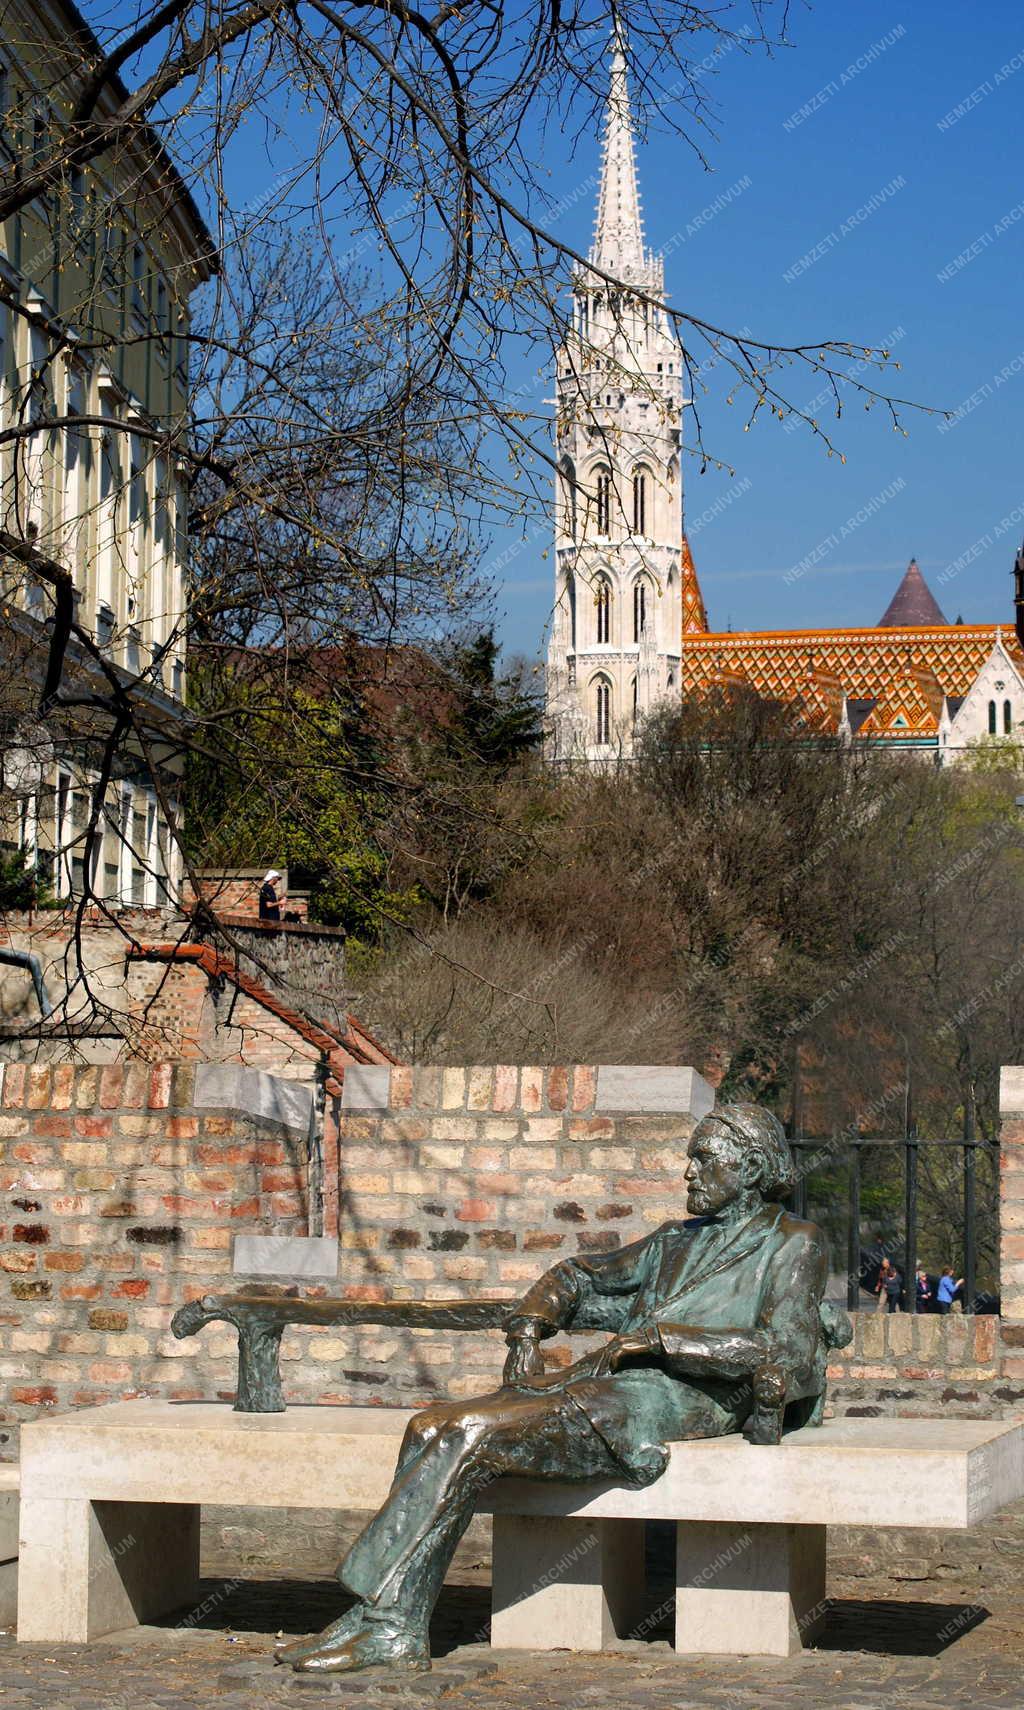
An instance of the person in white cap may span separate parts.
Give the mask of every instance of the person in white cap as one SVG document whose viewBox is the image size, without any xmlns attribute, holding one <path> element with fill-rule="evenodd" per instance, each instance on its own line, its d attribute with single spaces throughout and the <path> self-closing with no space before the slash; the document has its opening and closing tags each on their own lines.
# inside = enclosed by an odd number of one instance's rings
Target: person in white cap
<svg viewBox="0 0 1024 1710">
<path fill-rule="evenodd" d="M 283 890 L 279 893 L 277 887 L 283 876 L 277 869 L 269 869 L 264 877 L 259 894 L 259 919 L 273 922 L 280 922 L 282 918 L 282 910 L 287 897 Z"/>
</svg>

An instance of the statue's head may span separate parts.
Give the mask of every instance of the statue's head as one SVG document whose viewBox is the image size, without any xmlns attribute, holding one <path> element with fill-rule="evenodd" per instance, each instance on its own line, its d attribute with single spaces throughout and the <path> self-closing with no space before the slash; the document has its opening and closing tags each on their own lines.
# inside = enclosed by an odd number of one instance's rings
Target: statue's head
<svg viewBox="0 0 1024 1710">
<path fill-rule="evenodd" d="M 790 1148 L 780 1123 L 770 1112 L 752 1104 L 726 1104 L 701 1119 L 690 1138 L 686 1174 L 688 1212 L 697 1216 L 715 1215 L 741 1196 L 755 1191 L 765 1200 L 773 1200 L 789 1194 L 796 1182 L 796 1172 Z"/>
</svg>

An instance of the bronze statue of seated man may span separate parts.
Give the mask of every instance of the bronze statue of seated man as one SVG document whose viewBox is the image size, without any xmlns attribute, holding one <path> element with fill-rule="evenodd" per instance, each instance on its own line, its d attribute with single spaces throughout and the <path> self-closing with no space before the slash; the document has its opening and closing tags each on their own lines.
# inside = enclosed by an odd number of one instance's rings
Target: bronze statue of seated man
<svg viewBox="0 0 1024 1710">
<path fill-rule="evenodd" d="M 277 1658 L 303 1672 L 343 1672 L 383 1664 L 415 1670 L 429 1668 L 428 1622 L 454 1551 L 486 1486 L 505 1475 L 576 1481 L 608 1479 L 639 1487 L 655 1481 L 667 1465 L 669 1442 L 744 1431 L 753 1442 L 779 1442 L 788 1407 L 794 1424 L 820 1417 L 827 1345 L 843 1338 L 820 1308 L 827 1271 L 825 1240 L 816 1226 L 791 1216 L 777 1201 L 791 1191 L 797 1177 L 782 1127 L 771 1114 L 752 1105 L 725 1105 L 700 1121 L 690 1139 L 685 1174 L 687 1219 L 674 1220 L 620 1250 L 562 1260 L 530 1288 L 507 1327 L 509 1350 L 501 1389 L 476 1401 L 431 1405 L 409 1421 L 390 1494 L 337 1570 L 342 1586 L 359 1600 L 351 1610 L 317 1637 L 280 1646 Z M 611 1340 L 564 1371 L 546 1373 L 539 1343 L 564 1328 L 611 1331 Z"/>
</svg>

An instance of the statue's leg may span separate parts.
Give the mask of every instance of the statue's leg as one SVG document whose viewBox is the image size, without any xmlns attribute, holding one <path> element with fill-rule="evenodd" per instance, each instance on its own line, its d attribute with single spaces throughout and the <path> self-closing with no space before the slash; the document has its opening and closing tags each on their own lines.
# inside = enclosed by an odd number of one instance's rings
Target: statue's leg
<svg viewBox="0 0 1024 1710">
<path fill-rule="evenodd" d="M 360 1601 L 319 1633 L 279 1645 L 275 1651 L 275 1660 L 294 1666 L 313 1654 L 342 1648 L 360 1629 L 364 1619 L 364 1604 Z M 409 1462 L 418 1457 L 437 1435 L 449 1414 L 461 1412 L 464 1403 L 442 1403 L 418 1411 L 410 1421 L 404 1434 L 397 1462 L 393 1485 L 408 1467 Z"/>
<path fill-rule="evenodd" d="M 508 1474 L 583 1478 L 610 1474 L 615 1468 L 608 1451 L 570 1400 L 556 1392 L 505 1391 L 476 1403 L 443 1409 L 443 1418 L 426 1419 L 420 1429 L 424 1447 L 416 1456 L 410 1448 L 384 1507 L 365 1529 L 338 1572 L 343 1584 L 363 1599 L 363 1624 L 359 1633 L 340 1642 L 331 1640 L 296 1664 L 301 1672 L 341 1672 L 389 1662 L 415 1667 L 429 1666 L 428 1629 L 430 1616 L 455 1549 L 474 1512 L 481 1491 L 495 1479 Z"/>
</svg>

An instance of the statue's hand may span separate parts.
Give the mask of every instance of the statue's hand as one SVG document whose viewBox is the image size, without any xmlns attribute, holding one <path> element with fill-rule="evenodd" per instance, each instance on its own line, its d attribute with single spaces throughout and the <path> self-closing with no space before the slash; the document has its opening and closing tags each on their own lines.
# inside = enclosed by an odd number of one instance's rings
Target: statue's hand
<svg viewBox="0 0 1024 1710">
<path fill-rule="evenodd" d="M 660 1340 L 655 1328 L 614 1336 L 598 1351 L 591 1372 L 594 1377 L 608 1375 L 633 1362 L 650 1363 L 652 1356 L 660 1352 Z"/>
<path fill-rule="evenodd" d="M 545 1369 L 543 1356 L 539 1344 L 539 1334 L 533 1327 L 510 1333 L 507 1338 L 509 1349 L 503 1372 L 503 1383 L 512 1386 L 528 1383 L 530 1379 L 544 1375 Z"/>
</svg>

